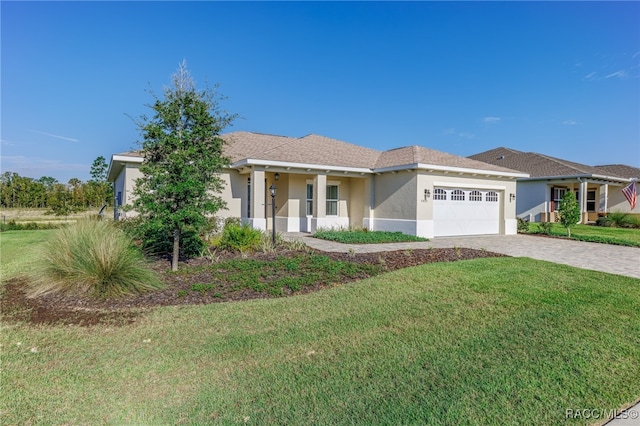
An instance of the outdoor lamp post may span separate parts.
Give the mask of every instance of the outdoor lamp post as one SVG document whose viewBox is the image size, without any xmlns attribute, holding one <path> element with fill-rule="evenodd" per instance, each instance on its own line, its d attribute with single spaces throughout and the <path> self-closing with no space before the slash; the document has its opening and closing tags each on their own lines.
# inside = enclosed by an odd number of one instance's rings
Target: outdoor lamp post
<svg viewBox="0 0 640 426">
<path fill-rule="evenodd" d="M 275 211 L 275 198 L 277 189 L 276 188 L 275 184 L 272 184 L 269 188 L 272 200 L 271 206 L 272 204 L 272 241 L 275 247 L 276 241 L 276 229 L 275 222 L 276 224 Z"/>
</svg>

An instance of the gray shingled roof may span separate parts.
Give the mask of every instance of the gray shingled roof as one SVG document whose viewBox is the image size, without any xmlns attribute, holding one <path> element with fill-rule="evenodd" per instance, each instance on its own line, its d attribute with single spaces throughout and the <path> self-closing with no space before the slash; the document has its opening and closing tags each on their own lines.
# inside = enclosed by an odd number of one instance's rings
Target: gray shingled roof
<svg viewBox="0 0 640 426">
<path fill-rule="evenodd" d="M 394 149 L 382 152 L 377 150 L 313 134 L 297 138 L 241 131 L 220 135 L 227 142 L 224 146 L 224 154 L 230 158 L 232 164 L 245 160 L 267 161 L 325 166 L 374 169 L 390 168 L 423 164 L 437 166 L 463 168 L 499 172 L 518 173 L 516 169 L 501 165 L 495 165 L 419 146 L 412 146 Z M 140 151 L 131 151 L 116 155 L 141 157 Z"/>
<path fill-rule="evenodd" d="M 533 152 L 525 152 L 503 147 L 499 147 L 494 149 L 470 156 L 468 158 L 521 171 L 527 173 L 532 177 L 568 176 L 585 175 L 604 175 L 626 179 L 629 177 L 619 174 L 622 168 L 616 167 L 612 167 L 610 172 L 605 172 L 604 166 L 600 167 L 586 165 L 556 158 Z"/>
<path fill-rule="evenodd" d="M 622 177 L 630 179 L 636 179 L 640 180 L 640 168 L 633 167 L 627 165 L 618 164 L 614 165 L 603 165 L 595 166 L 597 169 L 602 171 L 601 174 L 616 176 Z"/>
<path fill-rule="evenodd" d="M 294 138 L 277 136 L 246 132 L 233 132 L 222 137 L 229 142 L 224 152 L 231 157 L 232 163 L 245 159 L 287 162 L 292 163 L 359 168 L 369 168 L 376 161 L 380 151 L 313 134 L 298 138 Z"/>
<path fill-rule="evenodd" d="M 518 171 L 500 166 L 494 165 L 471 159 L 427 148 L 419 146 L 410 146 L 389 150 L 381 153 L 373 168 L 378 169 L 417 164 L 463 168 L 493 171 L 516 173 Z"/>
</svg>

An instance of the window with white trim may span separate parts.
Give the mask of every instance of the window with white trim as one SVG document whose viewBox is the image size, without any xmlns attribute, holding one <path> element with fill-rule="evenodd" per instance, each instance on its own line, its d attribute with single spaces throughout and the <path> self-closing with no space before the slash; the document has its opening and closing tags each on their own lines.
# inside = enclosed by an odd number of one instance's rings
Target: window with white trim
<svg viewBox="0 0 640 426">
<path fill-rule="evenodd" d="M 471 192 L 469 196 L 469 200 L 472 201 L 482 201 L 482 193 L 479 191 L 475 190 L 471 191 Z"/>
<path fill-rule="evenodd" d="M 559 209 L 560 205 L 561 202 L 567 191 L 567 188 L 553 187 L 552 190 L 552 195 L 553 211 L 557 211 Z"/>
<path fill-rule="evenodd" d="M 306 215 L 311 216 L 313 215 L 313 184 L 309 183 L 308 183 L 306 187 Z"/>
<path fill-rule="evenodd" d="M 491 191 L 487 193 L 485 199 L 488 202 L 498 202 L 498 193 L 494 192 L 495 191 Z"/>
<path fill-rule="evenodd" d="M 588 191 L 587 192 L 587 202 L 586 207 L 588 212 L 595 212 L 596 210 L 596 191 L 594 190 L 590 190 Z"/>
<path fill-rule="evenodd" d="M 326 185 L 326 216 L 338 216 L 338 204 L 339 198 L 338 185 Z"/>
<path fill-rule="evenodd" d="M 438 188 L 434 190 L 434 200 L 447 200 L 446 191 L 443 189 Z"/>
<path fill-rule="evenodd" d="M 456 201 L 464 201 L 465 199 L 465 195 L 464 191 L 457 189 L 451 192 L 451 200 Z"/>
</svg>

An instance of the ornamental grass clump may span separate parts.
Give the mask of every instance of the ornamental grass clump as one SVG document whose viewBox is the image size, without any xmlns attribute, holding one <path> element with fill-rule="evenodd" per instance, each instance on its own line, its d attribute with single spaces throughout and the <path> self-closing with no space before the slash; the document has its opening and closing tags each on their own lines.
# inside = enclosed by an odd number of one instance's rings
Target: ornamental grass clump
<svg viewBox="0 0 640 426">
<path fill-rule="evenodd" d="M 53 292 L 67 295 L 88 296 L 107 298 L 141 293 L 160 288 L 162 284 L 158 277 L 149 267 L 144 256 L 125 233 L 107 222 L 93 221 L 80 221 L 75 225 L 63 228 L 57 231 L 43 248 L 41 261 L 33 285 L 28 293 L 32 297 Z"/>
</svg>

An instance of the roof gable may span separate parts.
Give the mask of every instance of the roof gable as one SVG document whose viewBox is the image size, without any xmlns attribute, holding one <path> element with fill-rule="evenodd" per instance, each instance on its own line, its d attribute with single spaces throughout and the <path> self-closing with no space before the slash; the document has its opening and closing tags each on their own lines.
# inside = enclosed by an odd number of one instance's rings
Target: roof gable
<svg viewBox="0 0 640 426">
<path fill-rule="evenodd" d="M 502 147 L 469 156 L 468 158 L 521 171 L 527 173 L 532 177 L 578 176 L 579 175 L 602 175 L 605 169 L 565 160 L 533 152 L 524 152 Z M 627 178 L 617 173 L 618 169 L 616 167 L 616 173 L 607 173 L 616 177 Z"/>
<path fill-rule="evenodd" d="M 416 165 L 418 164 L 479 170 L 484 170 L 498 172 L 513 173 L 517 172 L 516 170 L 471 159 L 419 146 L 410 146 L 389 150 L 381 153 L 375 165 L 375 169 L 391 168 L 402 166 Z"/>
<path fill-rule="evenodd" d="M 605 165 L 595 166 L 596 169 L 601 170 L 601 173 L 625 178 L 629 179 L 633 179 L 640 180 L 640 168 L 619 164 L 613 165 Z"/>
</svg>

